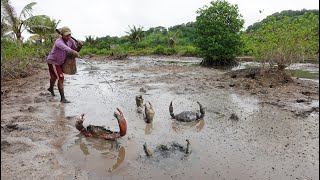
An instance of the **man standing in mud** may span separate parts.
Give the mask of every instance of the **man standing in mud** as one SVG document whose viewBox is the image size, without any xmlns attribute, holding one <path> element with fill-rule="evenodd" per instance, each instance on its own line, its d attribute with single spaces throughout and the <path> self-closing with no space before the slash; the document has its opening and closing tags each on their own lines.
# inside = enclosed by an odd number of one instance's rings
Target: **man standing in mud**
<svg viewBox="0 0 320 180">
<path fill-rule="evenodd" d="M 71 103 L 65 98 L 64 91 L 64 75 L 62 70 L 62 66 L 64 62 L 67 57 L 67 55 L 71 55 L 74 57 L 80 57 L 79 51 L 82 46 L 81 40 L 76 42 L 71 38 L 71 31 L 69 27 L 65 26 L 60 29 L 59 29 L 61 37 L 56 40 L 52 49 L 47 58 L 48 68 L 49 66 L 50 80 L 50 86 L 47 91 L 50 91 L 52 96 L 55 96 L 54 91 L 54 86 L 57 78 L 58 80 L 58 88 L 61 98 L 61 102 L 64 103 Z"/>
</svg>

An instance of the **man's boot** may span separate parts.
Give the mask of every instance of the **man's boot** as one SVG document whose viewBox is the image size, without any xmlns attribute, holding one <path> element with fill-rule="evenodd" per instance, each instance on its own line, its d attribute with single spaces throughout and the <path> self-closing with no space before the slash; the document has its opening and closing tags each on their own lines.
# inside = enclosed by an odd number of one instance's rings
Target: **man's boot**
<svg viewBox="0 0 320 180">
<path fill-rule="evenodd" d="M 59 92 L 61 97 L 61 101 L 59 102 L 64 103 L 72 103 L 66 99 L 64 95 L 64 89 L 59 89 Z"/>
<path fill-rule="evenodd" d="M 50 86 L 47 90 L 51 93 L 52 96 L 55 96 L 54 89 L 54 85 L 56 80 L 54 79 L 50 79 Z"/>
</svg>

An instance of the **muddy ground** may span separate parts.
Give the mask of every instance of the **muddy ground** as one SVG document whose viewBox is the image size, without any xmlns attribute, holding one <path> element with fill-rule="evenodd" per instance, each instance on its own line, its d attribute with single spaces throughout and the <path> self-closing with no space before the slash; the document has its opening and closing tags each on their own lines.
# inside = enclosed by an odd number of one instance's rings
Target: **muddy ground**
<svg viewBox="0 0 320 180">
<path fill-rule="evenodd" d="M 65 95 L 73 103 L 67 104 L 60 104 L 58 90 L 54 89 L 57 96 L 53 97 L 45 90 L 48 86 L 48 74 L 46 65 L 34 75 L 16 80 L 1 82 L 1 179 L 247 179 L 319 179 L 319 80 L 315 81 L 293 78 L 292 82 L 280 77 L 273 79 L 266 75 L 230 73 L 229 70 L 220 70 L 196 66 L 200 59 L 195 58 L 151 57 L 130 57 L 126 60 L 79 59 L 77 63 L 78 73 L 74 75 L 66 75 Z M 117 130 L 117 124 L 112 115 L 117 106 L 123 111 L 128 123 L 128 131 L 127 135 L 115 141 L 110 141 L 83 137 L 74 127 L 75 121 L 81 113 L 85 113 L 86 124 L 104 125 L 109 128 Z M 198 110 L 197 101 L 206 107 L 206 114 L 203 120 L 190 123 L 178 122 L 171 118 L 168 111 L 169 103 L 173 100 L 175 114 L 185 110 Z M 143 116 L 136 111 L 135 95 L 143 95 L 144 99 L 151 102 L 155 110 L 155 116 L 152 124 L 146 124 L 143 120 Z M 192 153 L 187 155 L 177 149 L 165 153 L 157 151 L 157 147 L 174 143 L 186 146 L 186 138 L 191 141 Z M 143 150 L 144 142 L 154 151 L 153 157 L 147 157 Z"/>
</svg>

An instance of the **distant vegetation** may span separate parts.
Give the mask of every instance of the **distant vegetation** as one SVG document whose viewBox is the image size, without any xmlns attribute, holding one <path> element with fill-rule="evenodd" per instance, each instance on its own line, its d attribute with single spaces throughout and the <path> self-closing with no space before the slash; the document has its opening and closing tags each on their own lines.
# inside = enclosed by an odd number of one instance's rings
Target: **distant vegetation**
<svg viewBox="0 0 320 180">
<path fill-rule="evenodd" d="M 280 21 L 284 19 L 286 17 L 292 18 L 296 18 L 306 13 L 311 13 L 317 16 L 319 16 L 319 10 L 309 10 L 304 9 L 300 10 L 287 10 L 279 12 L 277 12 L 267 17 L 274 17 L 276 19 L 274 20 Z M 254 31 L 259 29 L 262 25 L 268 21 L 268 19 L 266 18 L 261 21 L 262 22 L 257 22 L 252 25 L 248 26 L 248 28 L 246 30 L 247 33 L 251 31 Z"/>
<path fill-rule="evenodd" d="M 226 33 L 225 29 L 230 29 L 223 25 L 218 26 L 212 23 L 204 24 L 204 17 L 198 16 L 197 22 L 190 22 L 186 24 L 182 24 L 167 28 L 159 26 L 145 31 L 141 30 L 141 37 L 137 42 L 130 40 L 131 35 L 120 37 L 112 37 L 108 36 L 99 38 L 95 38 L 88 36 L 85 41 L 87 45 L 81 51 L 82 55 L 91 54 L 109 55 L 112 53 L 125 53 L 133 55 L 148 55 L 152 54 L 165 55 L 198 56 L 206 59 L 233 60 L 235 56 L 251 56 L 257 61 L 267 63 L 271 66 L 278 65 L 279 69 L 284 68 L 294 62 L 319 61 L 319 10 L 304 10 L 298 11 L 294 11 L 288 10 L 275 13 L 256 23 L 250 26 L 244 31 L 236 30 L 241 27 L 242 20 L 235 10 L 232 25 L 235 30 L 232 39 L 227 40 L 231 35 Z M 219 37 L 225 41 L 225 46 L 216 43 L 224 43 L 216 41 Z M 133 26 L 131 33 L 134 34 L 137 29 Z M 201 41 L 201 29 L 203 34 L 208 34 L 209 36 L 203 36 Z"/>
<path fill-rule="evenodd" d="M 293 63 L 300 62 L 304 62 L 307 60 L 315 60 L 319 63 L 319 10 L 303 10 L 301 11 L 283 11 L 269 16 L 261 22 L 257 23 L 250 27 L 242 34 L 242 38 L 245 45 L 243 49 L 243 54 L 251 55 L 255 57 L 256 60 L 267 63 L 271 66 L 277 65 L 279 69 L 283 69 Z"/>
<path fill-rule="evenodd" d="M 121 37 L 112 37 L 107 35 L 104 37 L 95 37 L 91 35 L 86 36 L 84 46 L 80 52 L 81 55 L 102 55 L 104 56 L 113 54 L 146 55 L 166 55 L 195 56 L 202 57 L 209 62 L 233 61 L 235 57 L 244 55 L 254 57 L 255 60 L 267 63 L 271 66 L 276 65 L 281 69 L 295 62 L 303 62 L 307 60 L 319 61 L 319 10 L 308 10 L 294 11 L 288 10 L 275 13 L 241 31 L 243 25 L 243 21 L 236 5 L 231 5 L 223 0 L 216 0 L 211 2 L 210 6 L 199 8 L 196 22 L 191 22 L 173 26 L 168 28 L 160 26 L 151 28 L 146 30 L 142 27 L 137 27 L 134 25 L 129 25 L 129 30 L 125 36 Z M 8 76 L 16 77 L 17 72 L 21 71 L 27 73 L 29 67 L 37 59 L 44 60 L 52 47 L 54 41 L 58 36 L 54 31 L 58 26 L 60 21 L 55 20 L 45 15 L 41 15 L 33 16 L 32 9 L 36 3 L 31 3 L 27 4 L 20 14 L 16 13 L 9 0 L 1 0 L 1 8 L 2 12 L 1 21 L 1 77 Z M 21 33 L 25 30 L 34 35 L 27 40 L 22 41 Z M 223 19 L 228 23 L 224 24 L 216 20 L 212 21 L 207 19 L 208 13 L 217 19 Z M 219 14 L 221 8 L 225 8 L 224 13 Z M 215 63 L 204 63 L 207 65 L 211 65 Z"/>
<path fill-rule="evenodd" d="M 172 55 L 193 56 L 197 56 L 197 52 L 194 43 L 195 38 L 196 40 L 195 25 L 194 21 L 189 23 L 178 25 L 172 27 L 166 28 L 161 26 L 153 27 L 149 29 L 144 31 L 142 27 L 137 28 L 133 25 L 127 33 L 128 35 L 121 37 L 110 37 L 112 36 L 99 37 L 87 36 L 85 41 L 85 45 L 81 51 L 82 55 L 92 54 L 99 55 L 109 55 L 112 53 L 116 54 L 125 53 L 133 55 L 149 55 L 153 54 L 162 55 Z"/>
</svg>

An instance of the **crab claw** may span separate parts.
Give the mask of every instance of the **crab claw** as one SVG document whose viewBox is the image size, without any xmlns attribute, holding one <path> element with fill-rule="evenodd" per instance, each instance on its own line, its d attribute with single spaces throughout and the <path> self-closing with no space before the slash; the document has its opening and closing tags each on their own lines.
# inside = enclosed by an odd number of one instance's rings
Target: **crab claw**
<svg viewBox="0 0 320 180">
<path fill-rule="evenodd" d="M 119 125 L 120 132 L 120 135 L 121 137 L 126 135 L 127 127 L 126 121 L 121 110 L 119 108 L 115 108 L 119 111 L 117 113 L 115 110 L 114 115 L 114 116 L 117 120 Z"/>
<path fill-rule="evenodd" d="M 84 115 L 86 114 L 82 113 L 76 122 L 75 126 L 77 130 L 82 131 L 84 129 L 85 129 L 83 125 L 84 119 Z"/>
<path fill-rule="evenodd" d="M 116 111 L 114 112 L 114 117 L 116 117 L 118 119 L 119 118 L 120 119 L 121 116 L 124 119 L 122 111 L 119 108 L 116 108 L 118 111 L 117 113 Z M 118 113 L 119 112 L 119 113 Z"/>
<path fill-rule="evenodd" d="M 155 113 L 153 109 L 152 105 L 148 100 L 149 108 L 146 103 L 144 106 L 145 106 L 145 118 L 147 123 L 151 123 L 153 120 L 154 115 Z"/>
<path fill-rule="evenodd" d="M 187 139 L 186 138 L 187 143 L 186 154 L 190 154 L 191 152 L 191 145 L 189 140 Z"/>
<path fill-rule="evenodd" d="M 82 113 L 81 112 L 80 119 L 84 120 L 84 115 L 86 114 Z"/>
<path fill-rule="evenodd" d="M 147 146 L 146 141 L 143 145 L 144 152 L 145 152 L 148 157 L 152 156 L 153 154 L 152 150 L 150 150 Z"/>
<path fill-rule="evenodd" d="M 200 108 L 200 114 L 201 112 L 200 118 L 203 118 L 205 115 L 205 108 L 199 103 L 201 102 L 196 102 L 199 104 Z"/>
<path fill-rule="evenodd" d="M 173 109 L 172 100 L 169 106 L 169 110 L 170 114 L 172 117 L 173 119 L 174 117 Z"/>
</svg>

